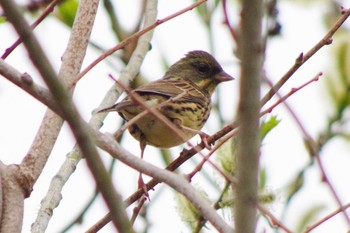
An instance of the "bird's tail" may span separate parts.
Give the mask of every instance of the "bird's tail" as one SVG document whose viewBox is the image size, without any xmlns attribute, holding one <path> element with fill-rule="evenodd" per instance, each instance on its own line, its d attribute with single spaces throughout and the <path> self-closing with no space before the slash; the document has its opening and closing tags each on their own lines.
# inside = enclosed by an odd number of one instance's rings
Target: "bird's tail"
<svg viewBox="0 0 350 233">
<path fill-rule="evenodd" d="M 93 112 L 93 114 L 101 113 L 106 112 L 118 111 L 116 109 L 116 105 L 118 104 L 115 104 L 111 106 L 106 108 L 99 109 L 95 109 Z"/>
</svg>

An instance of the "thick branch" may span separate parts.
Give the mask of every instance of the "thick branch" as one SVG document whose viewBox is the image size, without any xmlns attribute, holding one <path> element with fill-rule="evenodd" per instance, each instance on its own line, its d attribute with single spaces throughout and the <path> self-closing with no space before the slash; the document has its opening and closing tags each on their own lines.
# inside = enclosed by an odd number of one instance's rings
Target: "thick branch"
<svg viewBox="0 0 350 233">
<path fill-rule="evenodd" d="M 237 232 L 254 233 L 256 225 L 258 188 L 259 154 L 259 126 L 260 96 L 260 82 L 264 47 L 261 32 L 263 3 L 262 5 L 262 0 L 244 0 L 242 3 L 242 9 L 240 27 L 241 34 L 239 38 L 238 48 L 241 64 L 240 95 L 238 109 L 238 124 L 240 128 L 238 132 L 237 157 L 237 184 L 235 188 L 235 197 L 234 220 Z"/>
<path fill-rule="evenodd" d="M 195 207 L 199 209 L 205 219 L 206 219 L 220 232 L 225 232 L 232 233 L 233 229 L 229 227 L 225 221 L 219 216 L 209 202 L 202 198 L 200 194 L 193 188 L 187 180 L 185 180 L 183 176 L 161 169 L 135 156 L 126 150 L 122 147 L 115 141 L 114 137 L 104 135 L 98 132 L 96 135 L 96 139 L 98 146 L 108 152 L 114 157 L 131 167 L 158 180 L 158 181 L 166 183 L 177 191 L 183 194 Z"/>
<path fill-rule="evenodd" d="M 1 206 L 0 232 L 11 232 L 15 233 L 17 232 L 21 232 L 22 226 L 24 199 L 27 195 L 23 190 L 20 183 L 16 179 L 16 175 L 18 172 L 18 167 L 13 165 L 14 166 L 6 166 L 0 161 L 0 172 L 1 198 Z"/>
<path fill-rule="evenodd" d="M 51 216 L 46 215 L 47 210 L 53 211 L 58 206 L 60 199 L 60 195 L 64 186 L 69 178 L 73 173 L 79 161 L 82 159 L 82 155 L 76 145 L 69 154 L 57 173 L 53 178 L 46 196 L 43 198 L 42 203 L 36 222 L 42 219 L 47 225 Z M 121 71 L 120 80 L 130 80 L 136 76 L 139 72 L 140 67 L 145 56 L 149 49 L 149 44 L 152 37 L 152 30 L 139 38 L 137 45 L 126 67 Z M 108 92 L 98 108 L 101 108 L 105 106 L 110 106 L 115 103 L 121 92 L 117 85 L 113 85 Z M 145 27 L 154 23 L 156 19 L 157 7 L 157 1 L 147 1 L 148 6 L 145 13 L 145 21 L 144 23 Z M 94 114 L 88 123 L 93 129 L 99 129 L 106 114 Z M 47 227 L 43 228 L 43 230 Z"/>
<path fill-rule="evenodd" d="M 99 156 L 92 140 L 81 118 L 72 102 L 70 94 L 66 90 L 65 86 L 59 80 L 37 40 L 31 31 L 29 26 L 18 9 L 14 2 L 2 0 L 0 2 L 9 21 L 13 24 L 15 29 L 22 39 L 32 61 L 46 83 L 53 95 L 57 104 L 60 108 L 64 117 L 70 126 L 81 150 L 87 159 L 90 168 L 101 191 L 104 198 L 112 213 L 112 218 L 114 223 L 120 231 L 125 232 L 132 232 L 131 225 L 127 228 L 118 228 L 120 226 L 125 226 L 125 222 L 121 222 L 127 218 L 122 218 L 119 214 L 120 203 L 115 202 L 117 195 L 113 187 L 109 176 Z M 63 57 L 63 64 L 70 65 L 60 69 L 60 74 L 65 84 L 75 76 L 80 69 L 85 53 L 88 39 L 90 35 L 97 9 L 98 1 L 81 1 L 79 7 L 78 12 L 69 43 L 66 52 Z M 36 166 L 32 159 L 33 157 L 29 155 L 23 163 L 35 168 Z M 33 175 L 31 172 L 36 172 L 38 169 L 26 171 L 28 176 Z M 85 22 L 86 17 L 90 20 Z"/>
<path fill-rule="evenodd" d="M 294 64 L 270 90 L 262 99 L 261 102 L 261 106 L 265 105 L 275 94 L 289 79 L 300 67 L 314 55 L 322 48 L 327 45 L 331 44 L 333 40 L 332 38 L 335 33 L 347 19 L 350 15 L 350 9 L 343 9 L 341 13 L 342 13 L 342 15 L 324 37 L 307 52 L 305 54 L 301 53 L 296 60 Z"/>
</svg>

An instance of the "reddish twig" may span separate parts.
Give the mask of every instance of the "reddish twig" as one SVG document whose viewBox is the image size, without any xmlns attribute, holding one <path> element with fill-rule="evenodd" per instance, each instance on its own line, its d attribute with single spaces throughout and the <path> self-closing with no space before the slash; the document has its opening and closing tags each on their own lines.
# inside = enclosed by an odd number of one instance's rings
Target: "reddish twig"
<svg viewBox="0 0 350 233">
<path fill-rule="evenodd" d="M 53 10 L 56 5 L 62 1 L 63 0 L 53 0 L 48 6 L 42 13 L 34 22 L 34 23 L 30 26 L 33 31 Z M 22 43 L 22 38 L 18 38 L 14 43 L 13 45 L 6 49 L 5 53 L 1 56 L 1 59 L 5 60 L 15 49 L 19 45 Z"/>
<path fill-rule="evenodd" d="M 148 198 L 144 195 L 143 195 L 140 200 L 137 206 L 137 208 L 136 206 L 133 210 L 133 214 L 130 221 L 133 225 L 135 221 L 137 216 L 138 216 L 143 206 L 143 205 L 147 199 Z"/>
<path fill-rule="evenodd" d="M 224 0 L 222 2 L 223 11 L 224 15 L 224 24 L 227 26 L 230 33 L 233 39 L 237 42 L 237 36 L 232 25 L 231 25 L 228 15 L 227 6 L 227 2 L 228 1 Z"/>
<path fill-rule="evenodd" d="M 335 189 L 333 185 L 329 180 L 327 175 L 320 157 L 319 150 L 314 150 L 314 154 L 310 154 L 314 156 L 318 166 L 320 170 L 322 175 L 322 179 L 328 186 L 339 207 L 341 209 L 343 205 L 340 198 Z M 342 211 L 342 212 L 349 226 L 350 226 L 350 219 L 348 215 L 345 210 L 344 208 Z M 313 146 L 314 144 L 310 145 Z M 312 151 L 309 152 L 312 153 Z M 309 143 L 308 141 L 307 143 Z"/>
<path fill-rule="evenodd" d="M 335 211 L 326 216 L 319 221 L 309 227 L 308 226 L 304 233 L 307 233 L 313 230 L 317 227 L 324 223 L 328 220 L 341 212 L 343 212 L 350 207 L 350 203 L 347 204 L 339 208 Z"/>
<path fill-rule="evenodd" d="M 131 121 L 132 122 L 127 125 L 129 126 L 142 117 L 147 114 L 151 114 L 167 127 L 170 129 L 179 137 L 184 141 L 186 141 L 185 137 L 177 126 L 173 123 L 158 110 L 158 108 L 165 104 L 169 101 L 172 101 L 182 97 L 182 96 L 186 94 L 186 91 L 183 92 L 173 98 L 170 98 L 169 100 L 162 103 L 157 106 L 151 107 L 147 106 L 146 101 L 140 96 L 136 93 L 135 93 L 128 91 L 127 87 L 117 80 L 115 80 L 116 83 L 124 90 L 125 90 L 135 103 L 136 102 L 142 108 L 146 110 L 136 116 L 137 119 L 135 121 L 131 120 Z"/>
<path fill-rule="evenodd" d="M 307 61 L 317 52 L 323 47 L 332 43 L 332 38 L 335 33 L 350 15 L 350 9 L 343 9 L 342 7 L 341 11 L 342 15 L 335 24 L 325 36 L 313 47 L 305 54 L 301 53 L 296 60 L 294 64 L 286 73 L 263 98 L 261 101 L 261 106 L 265 105 L 275 94 L 289 79 L 303 64 Z"/>
<path fill-rule="evenodd" d="M 131 36 L 125 39 L 117 45 L 104 53 L 100 56 L 93 62 L 83 70 L 80 74 L 75 77 L 74 84 L 75 84 L 88 72 L 100 62 L 118 50 L 123 48 L 132 41 L 137 39 L 144 34 L 150 31 L 160 25 L 168 21 L 197 7 L 207 1 L 208 0 L 201 0 L 181 10 L 162 19 L 157 20 L 155 23 L 147 27 L 142 30 L 135 33 Z"/>
<path fill-rule="evenodd" d="M 271 113 L 273 109 L 277 106 L 282 103 L 285 103 L 286 98 L 287 99 L 298 91 L 302 89 L 312 83 L 318 81 L 318 80 L 322 74 L 322 71 L 315 76 L 315 77 L 298 87 L 294 88 L 291 89 L 289 93 L 282 97 L 283 96 L 280 96 L 278 101 L 268 108 L 260 113 L 260 116 L 262 116 L 268 113 Z M 291 114 L 296 117 L 295 119 L 297 119 L 297 118 L 295 114 L 291 110 Z M 301 122 L 299 121 L 300 126 L 302 126 Z M 306 133 L 306 130 L 305 129 L 302 131 Z M 303 127 L 300 128 L 303 129 Z"/>
<path fill-rule="evenodd" d="M 221 175 L 230 183 L 234 185 L 238 184 L 237 183 L 236 179 L 233 177 L 226 174 L 214 163 L 210 160 L 209 161 L 210 156 L 226 142 L 231 138 L 236 135 L 238 131 L 233 131 L 217 144 L 208 154 L 209 155 L 204 156 L 202 153 L 198 153 L 204 158 L 202 160 L 191 173 L 187 174 L 187 176 L 190 179 L 198 172 L 202 169 L 203 165 L 207 162 Z"/>
<path fill-rule="evenodd" d="M 285 98 L 293 94 L 297 91 L 306 86 L 312 82 L 317 81 L 322 74 L 323 73 L 319 73 L 312 79 L 298 88 L 293 88 L 290 93 L 283 97 L 280 97 L 279 101 L 268 109 L 263 112 L 270 112 L 276 105 L 277 104 L 284 102 L 285 105 L 287 109 L 297 124 L 303 135 L 304 139 L 304 141 L 311 156 L 313 156 L 316 160 L 322 175 L 322 179 L 328 186 L 339 207 L 341 207 L 342 203 L 339 196 L 335 190 L 334 186 L 333 185 L 329 180 L 322 163 L 319 152 L 320 148 L 317 148 L 317 146 L 315 142 L 309 134 L 295 113 L 290 107 L 289 105 L 285 103 Z M 344 210 L 344 216 L 349 225 L 350 225 L 350 219 Z"/>
<path fill-rule="evenodd" d="M 266 209 L 260 205 L 258 203 L 257 207 L 262 214 L 268 217 L 273 225 L 276 226 L 281 229 L 288 233 L 292 233 L 293 231 L 290 230 L 284 225 L 271 213 Z"/>
</svg>

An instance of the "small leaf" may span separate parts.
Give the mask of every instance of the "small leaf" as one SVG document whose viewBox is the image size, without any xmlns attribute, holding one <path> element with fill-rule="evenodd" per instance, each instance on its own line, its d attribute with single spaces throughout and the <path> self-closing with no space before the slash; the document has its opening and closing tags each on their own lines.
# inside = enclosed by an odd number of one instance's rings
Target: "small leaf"
<svg viewBox="0 0 350 233">
<path fill-rule="evenodd" d="M 77 0 L 68 0 L 66 1 L 65 1 L 60 4 L 59 3 L 58 9 L 55 13 L 56 17 L 65 24 L 70 27 L 72 27 L 75 17 L 78 8 L 78 4 L 79 4 Z"/>
<path fill-rule="evenodd" d="M 277 126 L 280 122 L 281 121 L 277 119 L 277 116 L 271 116 L 269 119 L 262 121 L 260 128 L 261 141 L 262 140 L 263 140 L 270 131 Z"/>
<path fill-rule="evenodd" d="M 350 88 L 350 68 L 348 65 L 350 61 L 350 44 L 348 39 L 349 37 L 349 33 L 344 31 L 340 31 L 337 41 L 339 41 L 333 50 L 335 59 L 333 59 L 331 64 L 334 68 L 330 71 L 326 80 L 327 82 L 327 86 L 329 95 L 334 104 L 338 112 L 341 113 L 350 105 L 350 96 L 349 92 Z"/>
<path fill-rule="evenodd" d="M 177 209 L 183 222 L 184 222 L 192 229 L 196 226 L 202 216 L 201 212 L 194 206 L 193 205 L 186 197 L 179 193 L 176 193 L 175 199 L 177 203 Z M 198 190 L 199 194 L 203 197 L 209 201 L 207 194 L 202 190 Z"/>
</svg>

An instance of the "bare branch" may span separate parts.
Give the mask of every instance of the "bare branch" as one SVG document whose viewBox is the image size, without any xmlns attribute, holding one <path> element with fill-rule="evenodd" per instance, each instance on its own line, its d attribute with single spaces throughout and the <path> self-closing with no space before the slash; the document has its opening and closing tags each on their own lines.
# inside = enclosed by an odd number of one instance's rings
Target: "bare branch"
<svg viewBox="0 0 350 233">
<path fill-rule="evenodd" d="M 35 21 L 31 26 L 32 30 L 34 30 L 48 15 L 52 12 L 54 8 L 58 3 L 62 1 L 63 0 L 53 0 L 49 5 Z M 17 46 L 21 44 L 22 41 L 20 37 L 19 39 L 16 40 L 13 45 L 9 47 L 1 57 L 2 59 L 6 59 L 17 47 Z"/>
<path fill-rule="evenodd" d="M 18 167 L 14 165 L 10 166 L 6 166 L 0 161 L 1 195 L 1 207 L 0 232 L 10 232 L 17 233 L 21 232 L 22 226 L 23 212 L 24 200 L 28 195 L 24 190 L 20 183 L 17 179 Z"/>
<path fill-rule="evenodd" d="M 258 195 L 258 182 L 260 149 L 259 119 L 260 103 L 260 84 L 264 53 L 264 47 L 262 36 L 262 28 L 263 4 L 263 0 L 244 0 L 242 3 L 242 9 L 240 26 L 241 34 L 238 39 L 238 52 L 241 63 L 240 93 L 237 116 L 238 123 L 240 129 L 237 136 L 237 151 L 236 162 L 237 184 L 235 190 L 235 197 L 234 220 L 237 232 L 254 233 L 256 228 Z"/>
<path fill-rule="evenodd" d="M 46 88 L 42 87 L 35 83 L 30 75 L 26 73 L 23 74 L 4 61 L 0 59 L 0 74 L 7 79 L 16 85 L 24 90 L 31 95 L 36 99 L 54 111 L 58 114 L 61 115 L 60 110 L 57 106 L 51 94 Z"/>
<path fill-rule="evenodd" d="M 310 80 L 298 87 L 292 88 L 286 95 L 282 96 L 277 93 L 278 97 L 279 97 L 278 101 L 266 109 L 264 111 L 260 112 L 260 116 L 262 116 L 266 114 L 271 113 L 275 107 L 282 103 L 284 103 L 287 107 L 287 108 L 294 118 L 305 135 L 309 135 L 308 134 L 304 128 L 303 129 L 302 125 L 297 119 L 296 115 L 291 110 L 286 103 L 286 100 L 297 92 L 314 82 L 318 81 L 319 79 L 323 74 L 324 73 L 320 72 L 314 77 Z"/>
<path fill-rule="evenodd" d="M 81 72 L 75 79 L 75 83 L 77 82 L 88 72 L 95 66 L 104 59 L 125 46 L 132 41 L 135 40 L 144 34 L 152 30 L 161 24 L 162 24 L 184 13 L 193 9 L 207 1 L 208 0 L 202 0 L 198 2 L 175 13 L 166 17 L 162 19 L 156 20 L 153 24 L 146 27 L 142 30 L 138 32 L 127 38 L 114 47 L 110 49 L 103 54 Z"/>
<path fill-rule="evenodd" d="M 137 157 L 126 150 L 118 144 L 112 136 L 107 136 L 103 134 L 98 132 L 95 138 L 99 146 L 100 147 L 110 153 L 114 157 L 131 167 L 158 180 L 167 184 L 179 192 L 186 196 L 190 201 L 203 215 L 219 232 L 228 232 L 232 233 L 233 229 L 229 227 L 225 221 L 218 215 L 207 200 L 203 199 L 198 193 L 182 175 L 178 175 L 174 173 L 159 168 Z"/>
<path fill-rule="evenodd" d="M 56 175 L 53 177 L 48 191 L 42 202 L 42 205 L 38 217 L 40 217 L 40 213 L 45 214 L 47 209 L 52 210 L 58 206 L 60 199 L 60 194 L 64 186 L 69 178 L 73 173 L 82 156 L 77 146 L 75 146 L 69 154 Z M 149 44 L 152 37 L 152 32 L 148 32 L 139 38 L 137 46 L 134 51 L 127 66 L 121 71 L 120 80 L 131 80 L 139 71 L 142 62 L 149 49 Z M 122 91 L 118 91 L 118 85 L 113 85 L 108 92 L 107 92 L 98 109 L 102 108 L 104 106 L 111 106 L 117 99 Z M 148 1 L 147 3 L 148 7 L 145 14 L 145 27 L 152 24 L 156 19 L 156 1 Z M 101 123 L 106 115 L 107 114 L 94 114 L 88 123 L 92 128 L 97 129 L 101 127 Z M 50 219 L 46 219 L 47 224 Z"/>
<path fill-rule="evenodd" d="M 308 227 L 304 233 L 307 233 L 312 231 L 317 227 L 321 225 L 323 223 L 324 223 L 331 218 L 340 213 L 343 212 L 350 207 L 350 203 L 347 204 L 339 208 L 335 211 L 326 216 L 319 221 L 312 225 Z"/>
<path fill-rule="evenodd" d="M 266 95 L 262 98 L 261 102 L 261 106 L 265 105 L 272 97 L 289 79 L 300 67 L 314 55 L 323 47 L 332 43 L 332 38 L 335 33 L 347 19 L 350 15 L 350 9 L 342 9 L 342 15 L 335 24 L 325 36 L 304 55 L 302 52 L 297 58 L 294 64 L 282 77 Z"/>
<path fill-rule="evenodd" d="M 99 156 L 92 140 L 84 126 L 83 122 L 71 100 L 70 96 L 61 83 L 55 73 L 38 42 L 32 33 L 29 26 L 19 11 L 15 3 L 6 1 L 0 1 L 5 13 L 22 39 L 32 61 L 37 68 L 53 95 L 68 123 L 71 127 L 81 150 L 87 158 L 88 164 L 103 195 L 112 213 L 112 218 L 114 223 L 121 232 L 132 232 L 131 225 L 127 225 L 128 221 L 124 210 L 118 202 L 118 195 L 115 191 L 111 183 L 110 178 Z M 68 46 L 67 51 L 63 57 L 63 63 L 70 66 L 62 66 L 60 76 L 67 87 L 70 79 L 76 75 L 80 69 L 86 50 L 88 38 L 90 35 L 97 9 L 98 1 L 90 1 L 86 2 L 81 2 Z M 33 157 L 30 153 L 23 162 L 23 168 L 21 172 L 35 181 L 36 174 L 41 172 L 43 166 L 37 167 L 33 160 Z M 58 124 L 58 130 L 63 121 L 53 116 L 49 118 Z M 53 146 L 58 134 L 54 133 L 54 141 L 50 142 Z M 40 137 L 35 137 L 42 142 L 46 139 Z M 50 131 L 45 131 L 47 127 L 42 131 L 53 135 Z M 42 165 L 46 163 L 47 155 L 43 161 Z M 37 149 L 42 149 L 38 147 L 31 147 Z M 40 134 L 40 136 L 44 136 L 46 134 Z M 42 123 L 47 123 L 47 120 Z"/>
</svg>

